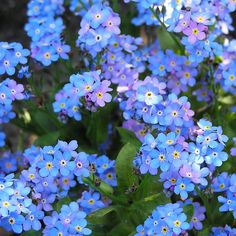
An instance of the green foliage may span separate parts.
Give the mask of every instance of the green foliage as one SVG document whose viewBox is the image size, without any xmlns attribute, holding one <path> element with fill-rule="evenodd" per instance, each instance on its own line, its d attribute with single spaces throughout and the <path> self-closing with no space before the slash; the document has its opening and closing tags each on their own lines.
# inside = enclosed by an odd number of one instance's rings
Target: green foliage
<svg viewBox="0 0 236 236">
<path fill-rule="evenodd" d="M 66 197 L 62 199 L 57 202 L 54 207 L 55 211 L 60 212 L 62 206 L 65 205 L 69 205 L 71 201 L 72 201 L 70 197 Z"/>
<path fill-rule="evenodd" d="M 159 193 L 152 195 L 143 199 L 138 200 L 125 206 L 118 204 L 102 209 L 96 211 L 92 213 L 87 217 L 88 221 L 96 227 L 96 231 L 98 229 L 97 225 L 103 225 L 103 231 L 104 235 L 111 235 L 109 236 L 118 235 L 116 236 L 123 235 L 130 235 L 134 232 L 137 225 L 142 223 L 152 212 L 156 207 L 158 205 L 163 205 L 169 202 L 169 200 L 164 193 Z M 113 224 L 110 226 L 111 220 Z"/>
<path fill-rule="evenodd" d="M 24 232 L 20 235 L 23 236 L 40 236 L 43 234 L 39 231 L 31 230 L 29 231 Z"/>
<path fill-rule="evenodd" d="M 194 213 L 194 208 L 192 204 L 188 204 L 184 206 L 183 205 L 183 210 L 184 212 L 187 216 L 187 222 L 190 222 Z"/>
<path fill-rule="evenodd" d="M 202 230 L 197 232 L 196 235 L 197 236 L 206 236 L 210 234 L 210 229 L 207 227 Z"/>
<path fill-rule="evenodd" d="M 117 127 L 117 129 L 121 138 L 122 143 L 124 144 L 128 143 L 128 142 L 134 146 L 135 146 L 138 150 L 141 145 L 141 142 L 140 141 L 132 131 L 126 129 L 121 127 Z"/>
<path fill-rule="evenodd" d="M 118 186 L 118 190 L 123 192 L 129 189 L 133 184 L 137 185 L 138 181 L 138 179 L 137 174 L 136 176 L 133 169 L 133 165 L 132 163 L 135 156 L 137 152 L 137 146 L 132 145 L 131 143 L 127 143 L 121 150 L 118 155 L 116 161 L 116 170 Z"/>
</svg>

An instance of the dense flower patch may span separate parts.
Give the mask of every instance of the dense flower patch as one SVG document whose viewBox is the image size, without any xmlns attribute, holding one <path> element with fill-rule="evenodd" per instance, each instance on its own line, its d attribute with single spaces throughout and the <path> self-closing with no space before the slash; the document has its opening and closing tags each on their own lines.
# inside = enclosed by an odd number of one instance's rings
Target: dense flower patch
<svg viewBox="0 0 236 236">
<path fill-rule="evenodd" d="M 236 213 L 235 123 L 236 61 L 236 41 L 228 34 L 233 30 L 231 14 L 236 10 L 236 2 L 224 0 L 171 1 L 167 0 L 124 1 L 80 0 L 29 0 L 25 28 L 30 41 L 29 45 L 13 42 L 0 42 L 0 145 L 1 149 L 0 182 L 0 226 L 6 230 L 20 235 L 48 235 L 52 236 L 93 235 L 175 236 L 179 235 L 216 236 L 236 235 L 235 221 Z M 15 124 L 17 143 L 15 147 L 7 129 Z M 69 26 L 68 14 L 79 22 L 77 28 Z"/>
</svg>

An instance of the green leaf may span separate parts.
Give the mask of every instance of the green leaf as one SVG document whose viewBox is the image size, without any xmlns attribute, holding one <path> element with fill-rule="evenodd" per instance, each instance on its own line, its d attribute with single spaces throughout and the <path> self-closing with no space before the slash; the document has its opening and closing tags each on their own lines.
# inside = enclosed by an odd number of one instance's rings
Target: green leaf
<svg viewBox="0 0 236 236">
<path fill-rule="evenodd" d="M 134 194 L 135 199 L 137 200 L 142 199 L 149 196 L 160 192 L 163 190 L 162 184 L 163 183 L 159 182 L 159 177 L 158 175 L 154 175 L 146 174 L 142 180 L 140 185 L 138 187 L 135 193 Z"/>
<path fill-rule="evenodd" d="M 104 217 L 108 215 L 110 213 L 114 211 L 116 211 L 116 207 L 114 206 L 108 206 L 110 207 L 103 208 L 98 210 L 94 212 L 93 212 L 87 216 L 87 220 L 92 224 L 100 224 L 104 221 Z"/>
<path fill-rule="evenodd" d="M 46 134 L 39 137 L 35 140 L 34 145 L 39 146 L 53 145 L 56 144 L 57 141 L 60 135 L 60 132 L 58 131 L 54 131 L 56 132 L 51 132 Z"/>
<path fill-rule="evenodd" d="M 143 215 L 143 219 L 141 220 L 145 220 L 152 212 L 156 207 L 160 205 L 164 205 L 170 202 L 170 199 L 166 197 L 166 195 L 165 194 L 161 192 L 162 193 L 157 193 L 153 195 L 147 197 L 141 200 L 134 202 L 131 206 L 135 215 L 135 211 L 138 211 L 142 213 Z"/>
<path fill-rule="evenodd" d="M 97 148 L 97 147 L 108 139 L 108 125 L 111 119 L 112 113 L 113 115 L 113 110 L 116 104 L 112 103 L 110 103 L 106 105 L 106 107 L 100 109 L 96 112 L 86 114 L 87 116 L 88 117 L 84 118 L 84 123 L 87 128 L 86 136 L 90 141 L 93 146 Z"/>
<path fill-rule="evenodd" d="M 187 217 L 187 222 L 190 222 L 194 213 L 194 208 L 192 204 L 187 204 L 189 205 L 184 205 L 183 208 L 183 210 Z"/>
<path fill-rule="evenodd" d="M 30 231 L 24 232 L 20 235 L 24 236 L 40 236 L 43 234 L 39 231 L 31 230 Z"/>
<path fill-rule="evenodd" d="M 205 228 L 202 230 L 197 232 L 197 236 L 206 236 L 210 234 L 210 229 L 209 228 Z"/>
<path fill-rule="evenodd" d="M 114 227 L 108 234 L 108 236 L 114 236 L 129 235 L 130 233 L 131 231 L 132 233 L 133 227 L 130 226 L 128 222 L 126 223 L 121 223 Z"/>
<path fill-rule="evenodd" d="M 138 177 L 134 174 L 133 167 L 133 160 L 136 154 L 137 150 L 135 146 L 130 143 L 127 143 L 120 151 L 117 157 L 116 162 L 116 172 L 117 176 L 118 188 L 123 192 L 133 185 L 138 183 Z"/>
<path fill-rule="evenodd" d="M 128 142 L 132 144 L 139 149 L 142 143 L 141 142 L 132 131 L 129 130 L 121 127 L 117 127 L 117 129 L 121 138 L 122 143 L 124 144 L 128 143 Z"/>
<path fill-rule="evenodd" d="M 41 128 L 42 134 L 47 134 L 48 132 L 57 130 L 59 124 L 57 123 L 59 122 L 55 116 L 54 118 L 54 114 L 50 114 L 50 112 L 47 112 L 43 110 L 39 110 L 35 111 L 30 111 L 31 116 L 32 120 L 33 123 Z"/>
<path fill-rule="evenodd" d="M 66 197 L 60 200 L 56 203 L 54 209 L 56 210 L 54 211 L 60 212 L 62 206 L 64 205 L 68 205 L 72 201 L 70 197 Z"/>
</svg>

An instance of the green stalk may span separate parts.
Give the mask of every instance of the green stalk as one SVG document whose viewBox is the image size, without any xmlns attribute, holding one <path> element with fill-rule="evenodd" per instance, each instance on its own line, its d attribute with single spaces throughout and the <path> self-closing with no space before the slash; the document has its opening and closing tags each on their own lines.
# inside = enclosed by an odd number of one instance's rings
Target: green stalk
<svg viewBox="0 0 236 236">
<path fill-rule="evenodd" d="M 201 191 L 196 185 L 195 189 L 199 197 L 200 197 L 203 202 L 206 209 L 206 211 L 207 219 L 210 225 L 211 225 L 212 221 L 212 211 L 207 198 L 204 194 L 203 195 Z"/>
<path fill-rule="evenodd" d="M 120 205 L 125 205 L 126 203 L 126 201 L 123 201 L 113 195 L 114 190 L 113 189 L 111 186 L 106 183 L 102 181 L 101 182 L 99 186 L 96 186 L 94 180 L 94 175 L 90 175 L 89 177 L 85 178 L 84 177 L 82 178 L 83 182 L 89 185 L 90 187 L 99 192 L 103 195 L 107 197 L 113 201 L 115 203 L 122 204 Z"/>
<path fill-rule="evenodd" d="M 153 14 L 161 25 L 171 37 L 175 42 L 178 46 L 182 54 L 185 54 L 185 52 L 184 48 L 180 42 L 179 41 L 177 37 L 172 33 L 168 31 L 166 26 L 160 19 L 158 15 L 155 10 L 151 7 L 150 8 L 150 9 Z"/>
<path fill-rule="evenodd" d="M 84 9 L 88 11 L 88 9 L 85 5 L 82 0 L 79 0 L 79 2 L 82 6 Z"/>
</svg>

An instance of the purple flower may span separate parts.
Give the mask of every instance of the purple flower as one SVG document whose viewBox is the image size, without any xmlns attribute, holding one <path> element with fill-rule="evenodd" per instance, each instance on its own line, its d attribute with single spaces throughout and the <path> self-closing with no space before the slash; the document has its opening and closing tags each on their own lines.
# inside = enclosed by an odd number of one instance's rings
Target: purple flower
<svg viewBox="0 0 236 236">
<path fill-rule="evenodd" d="M 112 98 L 112 96 L 108 93 L 106 93 L 113 90 L 110 88 L 109 87 L 111 83 L 110 81 L 106 80 L 104 80 L 99 87 L 95 89 L 96 90 L 92 93 L 91 100 L 97 105 L 103 107 L 105 106 L 105 102 L 110 102 Z"/>
<path fill-rule="evenodd" d="M 190 21 L 189 26 L 183 30 L 183 33 L 188 36 L 188 41 L 192 44 L 193 44 L 198 40 L 203 40 L 206 36 L 205 32 L 208 28 L 202 24 L 197 24 L 196 22 L 192 21 Z"/>
<path fill-rule="evenodd" d="M 179 21 L 177 25 L 174 30 L 176 32 L 180 32 L 186 29 L 188 26 L 190 22 L 190 20 L 191 12 L 186 12 L 188 13 L 185 13 L 183 18 L 180 20 Z"/>
<path fill-rule="evenodd" d="M 194 213 L 190 222 L 190 227 L 189 229 L 195 228 L 197 230 L 202 230 L 203 226 L 201 220 L 202 222 L 205 218 L 205 214 L 204 214 L 206 210 L 205 207 L 201 206 L 198 202 L 194 202 L 192 203 L 194 207 Z"/>
</svg>

